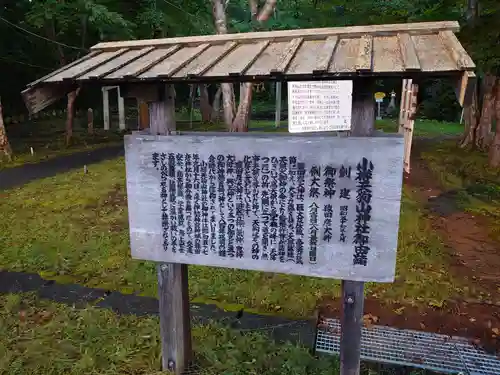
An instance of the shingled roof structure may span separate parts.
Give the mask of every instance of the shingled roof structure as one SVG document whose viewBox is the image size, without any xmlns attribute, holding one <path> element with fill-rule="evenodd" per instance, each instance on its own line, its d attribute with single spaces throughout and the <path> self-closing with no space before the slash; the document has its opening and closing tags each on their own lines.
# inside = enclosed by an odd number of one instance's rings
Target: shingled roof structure
<svg viewBox="0 0 500 375">
<path fill-rule="evenodd" d="M 135 82 L 161 81 L 172 82 L 202 82 L 325 79 L 351 79 L 357 76 L 400 76 L 413 77 L 421 75 L 446 76 L 461 76 L 466 72 L 474 70 L 475 65 L 454 34 L 459 28 L 458 22 L 431 22 L 403 24 L 275 31 L 130 41 L 100 43 L 91 48 L 91 52 L 82 58 L 32 83 L 23 95 L 30 112 L 37 112 L 52 102 L 71 86 L 94 82 L 107 85 Z"/>
</svg>

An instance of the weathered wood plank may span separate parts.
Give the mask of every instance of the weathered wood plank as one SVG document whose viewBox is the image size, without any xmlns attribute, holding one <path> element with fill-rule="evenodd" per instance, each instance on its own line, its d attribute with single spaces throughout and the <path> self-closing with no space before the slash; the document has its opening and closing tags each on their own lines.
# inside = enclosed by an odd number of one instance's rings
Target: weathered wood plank
<svg viewBox="0 0 500 375">
<path fill-rule="evenodd" d="M 383 36 L 374 38 L 373 49 L 373 72 L 400 72 L 405 70 L 398 38 L 397 36 Z"/>
<path fill-rule="evenodd" d="M 105 42 L 99 43 L 91 48 L 93 50 L 130 47 L 157 46 L 173 44 L 207 43 L 211 43 L 231 41 L 247 41 L 267 39 L 275 41 L 283 41 L 281 39 L 303 38 L 308 40 L 322 38 L 330 36 L 357 37 L 367 34 L 378 35 L 385 35 L 398 32 L 421 33 L 437 32 L 443 30 L 448 30 L 456 32 L 460 30 L 459 23 L 454 21 L 438 22 L 404 23 L 396 24 L 376 25 L 305 29 L 286 30 L 244 33 L 238 33 L 171 38 L 127 41 L 113 42 Z"/>
<path fill-rule="evenodd" d="M 231 73 L 239 74 L 241 72 L 247 67 L 249 62 L 259 54 L 263 47 L 264 49 L 268 41 L 264 41 L 256 44 L 239 44 L 228 53 L 215 65 L 206 71 L 203 75 L 205 77 L 210 77 L 227 76 Z"/>
<path fill-rule="evenodd" d="M 70 68 L 87 60 L 88 60 L 93 57 L 102 52 L 98 51 L 92 51 L 86 55 L 60 68 L 44 76 L 29 84 L 28 83 L 28 87 L 31 87 L 39 83 L 44 81 L 49 78 L 54 76 L 65 70 Z"/>
<path fill-rule="evenodd" d="M 338 42 L 338 36 L 331 36 L 326 39 L 322 48 L 317 56 L 316 65 L 315 70 L 314 68 L 313 73 L 322 73 L 327 72 L 333 57 L 334 52 Z"/>
<path fill-rule="evenodd" d="M 409 101 L 407 113 L 407 118 L 403 126 L 404 140 L 405 145 L 404 154 L 404 171 L 409 174 L 410 173 L 411 159 L 411 152 L 413 136 L 414 124 L 415 116 L 417 108 L 418 85 L 414 84 L 409 84 Z"/>
<path fill-rule="evenodd" d="M 277 66 L 271 69 L 271 72 L 275 74 L 282 74 L 285 72 L 301 47 L 303 42 L 303 38 L 296 38 L 289 42 L 283 53 L 280 57 L 279 62 Z"/>
<path fill-rule="evenodd" d="M 406 71 L 417 71 L 421 70 L 420 64 L 415 48 L 412 37 L 407 33 L 400 33 L 397 35 L 398 37 L 404 66 Z"/>
<path fill-rule="evenodd" d="M 452 31 L 447 30 L 439 32 L 439 35 L 443 43 L 450 53 L 457 65 L 459 69 L 465 70 L 466 69 L 470 70 L 476 67 L 474 63 L 456 36 Z"/>
<path fill-rule="evenodd" d="M 107 62 L 126 52 L 127 48 L 123 48 L 115 51 L 104 52 L 92 57 L 61 72 L 45 80 L 45 82 L 61 82 L 67 79 L 74 79 L 92 70 L 98 66 Z"/>
<path fill-rule="evenodd" d="M 209 69 L 220 61 L 225 56 L 238 45 L 236 42 L 228 42 L 222 45 L 214 45 L 209 48 L 202 53 L 195 59 L 186 65 L 172 76 L 176 77 L 193 77 L 197 76 L 202 75 Z"/>
<path fill-rule="evenodd" d="M 267 49 L 270 43 L 269 41 L 264 41 L 254 46 L 256 47 L 255 48 L 252 54 L 245 56 L 246 62 L 244 66 L 239 69 L 236 68 L 232 70 L 228 71 L 229 75 L 242 75 L 246 73 L 246 72 L 253 64 L 262 53 L 264 51 Z"/>
<path fill-rule="evenodd" d="M 438 34 L 430 34 L 428 35 L 415 35 L 411 36 L 414 43 L 419 61 L 423 72 L 428 71 L 455 71 L 458 69 L 457 64 L 452 58 L 444 46 Z"/>
<path fill-rule="evenodd" d="M 363 281 L 392 281 L 394 278 L 402 176 L 403 138 L 348 138 L 284 135 L 279 137 L 265 134 L 240 137 L 207 134 L 160 137 L 137 135 L 126 136 L 127 185 L 132 254 L 134 258 L 168 262 L 226 267 Z M 190 199 L 169 190 L 168 202 L 175 202 L 176 216 L 183 214 L 184 220 L 182 224 L 169 216 L 169 227 L 162 226 L 162 204 L 171 205 L 160 197 L 162 178 L 171 179 L 180 171 L 190 186 L 189 177 L 182 164 L 169 169 L 170 177 L 160 174 L 162 153 L 168 153 L 190 154 L 192 170 L 200 169 L 199 180 L 211 175 L 206 166 L 226 155 L 234 155 L 234 162 L 255 160 L 252 155 L 259 156 L 261 161 L 277 157 L 282 163 L 292 157 L 308 171 L 316 164 L 323 171 L 329 164 L 338 171 L 352 169 L 352 178 L 337 178 L 337 194 L 331 199 L 322 195 L 316 198 L 306 195 L 302 204 L 310 209 L 332 204 L 336 219 L 332 228 L 332 237 L 324 238 L 323 231 L 319 232 L 314 247 L 308 227 L 316 220 L 319 228 L 324 228 L 323 214 L 319 212 L 316 218 L 312 212 L 304 211 L 306 230 L 301 238 L 305 248 L 281 255 L 279 242 L 261 247 L 257 255 L 251 251 L 254 241 L 259 244 L 268 236 L 259 231 L 255 241 L 253 229 L 256 219 L 260 228 L 266 228 L 259 210 L 256 216 L 252 209 L 243 216 L 241 225 L 243 232 L 237 241 L 230 232 L 230 209 L 226 200 L 218 201 L 222 196 L 219 189 L 216 193 L 213 214 L 217 226 L 202 231 L 194 220 L 194 215 L 185 210 L 186 201 L 192 207 L 200 207 L 193 201 L 206 202 L 209 193 L 193 189 Z M 369 158 L 364 165 L 369 168 L 373 167 L 369 250 L 366 254 L 366 266 L 358 264 L 362 256 L 355 255 L 352 239 L 355 232 L 356 199 L 339 199 L 341 189 L 351 190 L 350 196 L 354 198 L 356 186 L 355 177 L 358 163 L 363 163 L 364 157 Z M 346 205 L 347 227 L 339 227 L 339 205 Z M 207 235 L 209 239 L 213 233 L 214 238 L 203 245 L 201 237 Z M 228 191 L 228 181 L 224 178 L 224 192 Z M 267 170 L 257 163 L 256 171 Z M 311 186 L 308 175 L 304 186 Z M 240 182 L 250 189 L 253 184 Z M 291 200 L 301 199 L 292 194 Z M 194 231 L 188 236 L 188 228 Z M 256 195 L 262 194 L 259 187 Z M 251 190 L 246 193 L 253 197 Z M 247 165 L 249 173 L 253 169 Z"/>
<path fill-rule="evenodd" d="M 367 72 L 372 70 L 372 61 L 373 53 L 372 55 L 373 47 L 373 37 L 370 35 L 365 35 L 360 38 L 360 43 L 356 63 L 356 71 Z"/>
<path fill-rule="evenodd" d="M 476 83 L 476 76 L 474 72 L 468 71 L 464 71 L 459 77 L 456 84 L 455 91 L 456 96 L 459 104 L 463 107 L 471 103 L 473 93 Z"/>
<path fill-rule="evenodd" d="M 263 52 L 246 72 L 246 74 L 250 76 L 254 76 L 269 75 L 270 72 L 277 67 L 280 62 L 285 50 L 288 46 L 288 42 L 279 42 L 275 43 L 271 43 Z"/>
<path fill-rule="evenodd" d="M 29 113 L 32 114 L 38 113 L 49 106 L 62 98 L 75 88 L 70 85 L 61 84 L 57 85 L 51 84 L 42 84 L 44 83 L 27 88 L 21 94 Z"/>
<path fill-rule="evenodd" d="M 107 62 L 84 74 L 79 76 L 77 80 L 81 80 L 96 79 L 100 78 L 105 75 L 110 74 L 118 70 L 128 64 L 134 61 L 144 55 L 152 51 L 155 47 L 147 47 L 142 49 L 130 50 Z"/>
<path fill-rule="evenodd" d="M 158 48 L 135 60 L 131 62 L 119 69 L 103 77 L 103 79 L 110 80 L 115 80 L 135 77 L 150 69 L 152 67 L 165 59 L 180 49 L 180 45 L 174 45 L 167 48 Z"/>
<path fill-rule="evenodd" d="M 160 62 L 151 67 L 151 68 L 140 75 L 139 74 L 139 78 L 145 78 L 168 77 L 170 76 L 183 67 L 183 66 L 191 61 L 210 46 L 209 44 L 202 44 L 195 47 L 185 47 L 176 52 Z"/>
<path fill-rule="evenodd" d="M 329 70 L 330 73 L 337 73 L 355 72 L 358 53 L 360 45 L 360 38 L 349 38 L 347 39 L 341 39 L 338 45 L 331 64 Z"/>
</svg>

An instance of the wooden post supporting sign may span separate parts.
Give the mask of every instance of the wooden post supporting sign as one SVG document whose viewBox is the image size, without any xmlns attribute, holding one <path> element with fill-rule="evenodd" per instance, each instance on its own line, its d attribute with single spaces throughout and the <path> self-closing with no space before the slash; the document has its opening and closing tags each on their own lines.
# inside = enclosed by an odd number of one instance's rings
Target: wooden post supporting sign
<svg viewBox="0 0 500 375">
<path fill-rule="evenodd" d="M 188 285 L 188 265 L 179 263 L 159 263 L 157 267 L 158 273 L 158 288 L 160 323 L 162 366 L 163 370 L 172 372 L 176 375 L 181 375 L 187 368 L 192 358 L 191 331 Z M 149 132 L 153 135 L 168 135 L 176 130 L 175 115 L 175 93 L 173 85 L 166 85 L 163 100 L 149 102 L 150 124 Z M 158 99 L 162 99 L 161 91 Z"/>
<path fill-rule="evenodd" d="M 360 369 L 361 335 L 363 321 L 364 299 L 364 283 L 358 281 L 342 280 L 342 304 L 341 327 L 340 356 L 340 365 L 341 375 L 359 375 Z M 354 81 L 352 111 L 351 136 L 364 137 L 372 135 L 374 129 L 375 117 L 375 110 L 372 98 L 372 93 L 373 81 L 369 79 L 361 79 Z"/>
</svg>

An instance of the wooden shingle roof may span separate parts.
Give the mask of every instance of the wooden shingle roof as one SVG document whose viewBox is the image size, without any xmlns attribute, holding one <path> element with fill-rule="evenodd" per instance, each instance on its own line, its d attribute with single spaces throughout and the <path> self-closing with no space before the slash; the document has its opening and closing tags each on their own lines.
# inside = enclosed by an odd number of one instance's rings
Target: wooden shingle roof
<svg viewBox="0 0 500 375">
<path fill-rule="evenodd" d="M 104 85 L 134 82 L 161 81 L 182 82 L 234 81 L 324 79 L 347 79 L 358 76 L 384 76 L 445 75 L 473 70 L 475 65 L 454 34 L 459 28 L 458 22 L 431 22 L 403 24 L 275 31 L 248 33 L 100 43 L 94 46 L 88 55 L 34 82 L 23 93 L 29 108 L 30 95 L 36 95 L 34 88 L 65 84 L 79 84 L 89 82 L 97 82 Z"/>
</svg>

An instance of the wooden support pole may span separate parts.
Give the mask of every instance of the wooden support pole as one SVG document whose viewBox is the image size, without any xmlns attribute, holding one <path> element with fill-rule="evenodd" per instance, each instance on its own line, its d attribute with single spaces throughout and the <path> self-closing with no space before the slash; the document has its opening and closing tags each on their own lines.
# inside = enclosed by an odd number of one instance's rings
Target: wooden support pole
<svg viewBox="0 0 500 375">
<path fill-rule="evenodd" d="M 342 280 L 342 304 L 341 327 L 340 358 L 340 375 L 359 375 L 360 371 L 361 335 L 363 320 L 364 298 L 364 283 L 356 281 Z M 373 92 L 374 84 L 373 80 L 367 78 L 355 80 L 353 90 L 352 116 L 351 135 L 358 137 L 371 136 L 374 130 L 375 118 L 375 108 L 373 100 Z"/>
<path fill-rule="evenodd" d="M 275 123 L 275 127 L 278 128 L 280 127 L 281 113 L 282 96 L 281 98 L 282 90 L 282 81 L 278 81 L 274 84 L 276 84 L 276 102 Z"/>
<path fill-rule="evenodd" d="M 191 328 L 188 286 L 188 268 L 186 264 L 168 263 L 159 263 L 158 268 L 158 287 L 160 322 L 162 366 L 164 371 L 170 371 L 176 375 L 180 375 L 187 369 L 192 357 Z M 175 94 L 173 85 L 166 85 L 164 100 L 149 103 L 150 115 L 150 134 L 156 134 L 167 135 L 176 129 L 175 118 Z"/>
<path fill-rule="evenodd" d="M 124 99 L 121 95 L 120 88 L 118 85 L 117 90 L 118 105 L 119 121 L 119 128 L 120 130 L 124 130 L 126 129 L 125 116 L 125 110 Z"/>
<path fill-rule="evenodd" d="M 108 91 L 106 87 L 103 87 L 102 90 L 103 110 L 103 114 L 104 130 L 109 130 L 110 128 L 110 124 L 109 103 L 109 95 Z"/>
</svg>

